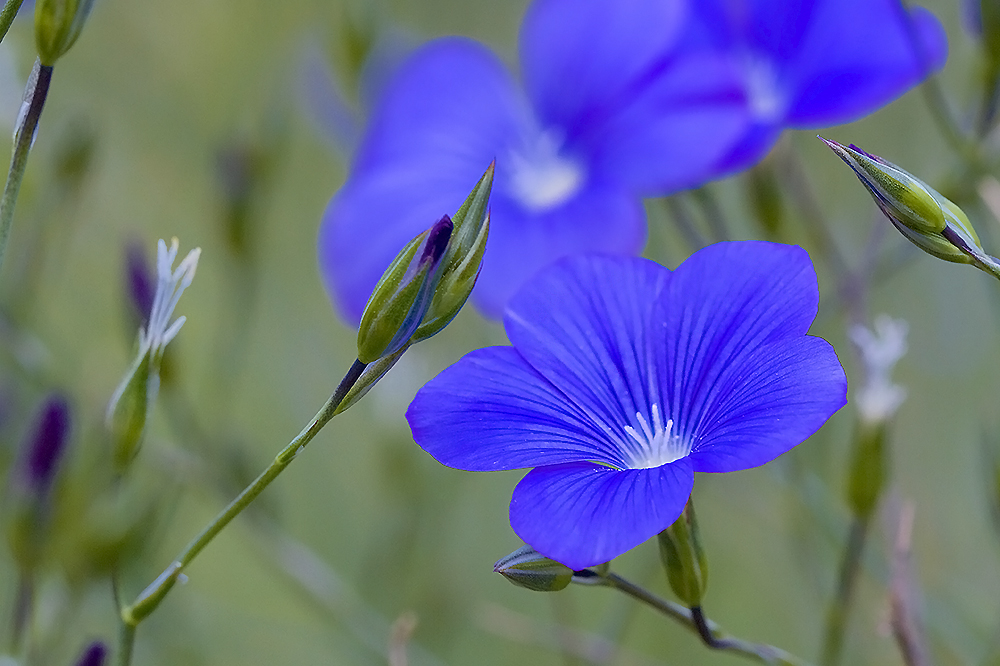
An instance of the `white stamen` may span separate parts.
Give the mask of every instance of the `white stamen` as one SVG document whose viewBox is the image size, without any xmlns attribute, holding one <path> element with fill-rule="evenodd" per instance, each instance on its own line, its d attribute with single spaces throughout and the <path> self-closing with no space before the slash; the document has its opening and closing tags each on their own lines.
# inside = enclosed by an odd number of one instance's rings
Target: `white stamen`
<svg viewBox="0 0 1000 666">
<path fill-rule="evenodd" d="M 668 419 L 664 425 L 657 404 L 652 404 L 651 409 L 652 426 L 641 413 L 636 413 L 640 431 L 630 425 L 624 426 L 624 430 L 639 446 L 631 451 L 631 459 L 627 460 L 629 469 L 649 469 L 673 462 L 689 454 L 691 447 L 678 436 L 672 434 L 673 420 Z"/>
<path fill-rule="evenodd" d="M 172 265 L 177 256 L 179 244 L 175 237 L 169 249 L 163 240 L 159 240 L 157 250 L 157 286 L 152 305 L 148 323 L 145 330 L 140 331 L 140 345 L 142 349 L 149 349 L 153 354 L 162 353 L 163 349 L 176 335 L 185 321 L 184 317 L 177 318 L 172 324 L 168 324 L 170 318 L 184 289 L 192 283 L 200 253 L 200 248 L 192 249 L 181 262 L 176 269 L 172 269 Z"/>
<path fill-rule="evenodd" d="M 512 150 L 509 157 L 512 173 L 511 193 L 526 209 L 537 212 L 546 210 L 556 207 L 569 199 L 582 187 L 585 177 L 585 172 L 581 164 L 561 154 L 562 141 L 556 132 L 550 130 L 541 132 L 525 142 L 520 150 Z"/>
<path fill-rule="evenodd" d="M 893 416 L 905 399 L 906 391 L 900 386 L 892 382 L 891 373 L 894 366 L 906 354 L 908 325 L 904 319 L 895 320 L 883 313 L 875 320 L 873 331 L 859 324 L 849 329 L 850 337 L 859 351 L 866 371 L 865 383 L 858 389 L 855 397 L 857 406 L 862 418 L 870 422 L 885 421 Z"/>
</svg>

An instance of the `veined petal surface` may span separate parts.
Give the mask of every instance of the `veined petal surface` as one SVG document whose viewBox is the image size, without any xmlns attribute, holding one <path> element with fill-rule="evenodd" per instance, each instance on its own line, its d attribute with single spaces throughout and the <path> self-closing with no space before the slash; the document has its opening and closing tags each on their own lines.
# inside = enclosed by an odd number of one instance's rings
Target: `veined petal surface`
<svg viewBox="0 0 1000 666">
<path fill-rule="evenodd" d="M 407 411 L 407 417 L 416 443 L 446 466 L 473 471 L 505 470 L 586 460 L 598 461 L 617 466 L 623 465 L 617 446 L 600 425 L 540 375 L 512 347 L 492 347 L 472 352 L 444 371 L 420 390 Z"/>
<path fill-rule="evenodd" d="M 540 467 L 529 472 L 515 488 L 510 507 L 510 522 L 514 532 L 541 554 L 577 570 L 604 563 L 640 544 L 672 524 L 680 514 L 691 493 L 694 473 L 686 459 L 651 469 L 620 471 L 585 463 Z"/>
</svg>

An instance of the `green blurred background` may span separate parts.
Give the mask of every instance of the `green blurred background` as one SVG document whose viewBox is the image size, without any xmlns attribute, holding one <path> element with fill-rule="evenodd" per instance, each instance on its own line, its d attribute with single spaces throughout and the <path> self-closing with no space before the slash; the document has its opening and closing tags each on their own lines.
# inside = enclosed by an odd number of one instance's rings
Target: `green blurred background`
<svg viewBox="0 0 1000 666">
<path fill-rule="evenodd" d="M 171 348 L 160 404 L 127 492 L 139 514 L 154 506 L 137 555 L 121 570 L 121 596 L 132 599 L 176 553 L 315 414 L 354 359 L 354 332 L 338 319 L 320 283 L 314 242 L 323 208 L 346 176 L 345 158 L 303 98 L 303 62 L 308 56 L 328 65 L 348 99 L 357 101 L 357 62 L 373 34 L 414 44 L 447 33 L 482 39 L 513 65 L 523 1 L 393 0 L 131 2 L 98 1 L 77 45 L 58 63 L 16 214 L 13 236 L 2 273 L 0 472 L 10 466 L 41 398 L 54 387 L 72 394 L 73 448 L 61 472 L 60 501 L 80 502 L 102 445 L 103 410 L 131 358 L 134 331 L 126 316 L 123 256 L 126 243 L 138 240 L 152 261 L 156 238 L 179 237 L 182 251 L 202 247 L 197 277 L 176 311 L 189 319 Z M 189 577 L 139 629 L 134 664 L 380 664 L 411 628 L 407 658 L 414 664 L 576 664 L 559 643 L 618 664 L 727 664 L 736 657 L 709 653 L 688 631 L 608 590 L 573 587 L 553 596 L 516 588 L 490 570 L 494 561 L 521 545 L 507 523 L 507 502 L 520 473 L 471 474 L 442 467 L 412 443 L 403 413 L 416 388 L 468 350 L 506 341 L 500 325 L 482 320 L 470 306 L 443 334 L 411 350 L 367 398 L 331 423 L 246 515 L 224 532 L 188 570 Z M 1000 287 L 983 273 L 921 255 L 890 229 L 848 169 L 808 132 L 787 134 L 778 150 L 800 155 L 837 246 L 851 264 L 860 264 L 874 230 L 901 265 L 871 287 L 868 315 L 885 312 L 910 322 L 910 350 L 895 376 L 909 390 L 892 435 L 894 492 L 915 503 L 914 557 L 932 647 L 938 664 L 980 663 L 993 649 L 1000 625 L 1000 557 L 981 442 L 998 424 L 998 298 Z M 697 478 L 695 495 L 711 567 L 706 613 L 735 634 L 814 659 L 849 517 L 843 500 L 844 470 L 855 413 L 850 404 L 817 435 L 766 469 Z M 1000 253 L 1000 227 L 982 206 L 916 90 L 866 120 L 822 133 L 883 156 L 960 198 L 992 254 Z M 108 578 L 87 579 L 65 562 L 80 559 L 71 538 L 46 563 L 31 635 L 39 663 L 69 664 L 88 639 L 116 640 L 116 611 Z M 874 531 L 850 626 L 845 664 L 900 662 L 887 627 L 886 556 L 893 531 L 878 523 Z M 853 381 L 860 377 L 834 275 L 792 199 L 787 199 L 780 238 L 806 246 L 817 263 L 823 302 L 814 332 L 833 341 Z M 979 66 L 976 42 L 962 29 L 958 2 L 927 2 L 946 26 L 952 47 L 941 83 L 959 115 L 974 106 Z M 25 7 L 0 51 L 15 80 L 0 88 L 0 111 L 10 128 L 34 54 L 30 15 Z M 650 202 L 650 256 L 673 268 L 691 252 L 661 202 Z M 762 237 L 746 198 L 745 177 L 712 184 L 736 238 Z M 670 596 L 650 542 L 616 561 L 615 570 Z M 17 584 L 7 550 L 0 550 L 0 635 L 4 636 Z M 235 199 L 226 182 L 248 176 L 249 196 Z"/>
</svg>

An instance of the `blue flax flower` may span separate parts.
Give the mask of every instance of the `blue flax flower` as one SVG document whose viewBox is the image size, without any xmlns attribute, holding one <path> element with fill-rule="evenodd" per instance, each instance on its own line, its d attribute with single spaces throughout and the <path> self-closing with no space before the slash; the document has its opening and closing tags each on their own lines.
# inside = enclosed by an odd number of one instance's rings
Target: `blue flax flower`
<svg viewBox="0 0 1000 666">
<path fill-rule="evenodd" d="M 697 252 L 673 272 L 645 259 L 590 254 L 563 259 L 540 273 L 511 300 L 503 320 L 511 344 L 471 352 L 422 388 L 406 413 L 416 442 L 442 463 L 462 470 L 485 471 L 534 467 L 515 488 L 510 507 L 510 525 L 523 540 L 544 555 L 577 570 L 611 560 L 669 526 L 677 518 L 691 493 L 694 472 L 727 472 L 760 466 L 805 440 L 846 402 L 846 378 L 833 349 L 825 340 L 805 334 L 817 312 L 819 290 L 808 254 L 798 247 L 750 241 L 718 244 Z"/>
<path fill-rule="evenodd" d="M 747 132 L 718 166 L 720 172 L 733 172 L 749 166 L 764 156 L 784 129 L 817 129 L 858 120 L 894 100 L 944 64 L 947 53 L 947 40 L 942 26 L 928 10 L 918 7 L 908 11 L 899 0 L 700 0 L 692 5 L 694 18 L 686 35 L 686 48 L 704 48 L 709 45 L 725 55 L 742 82 L 748 126 Z"/>
<path fill-rule="evenodd" d="M 622 254 L 637 254 L 645 244 L 646 228 L 641 196 L 668 193 L 703 183 L 714 175 L 711 169 L 746 129 L 741 84 L 724 55 L 708 49 L 679 49 L 690 15 L 684 0 L 537 0 L 528 8 L 520 32 L 520 84 L 493 53 L 475 41 L 456 37 L 437 39 L 420 49 L 402 64 L 375 107 L 346 182 L 327 208 L 320 231 L 319 258 L 327 287 L 347 319 L 358 321 L 369 293 L 386 266 L 404 244 L 442 214 L 456 209 L 490 161 L 496 159 L 489 244 L 473 300 L 486 315 L 499 317 L 507 300 L 530 275 L 561 256 L 591 250 Z"/>
</svg>

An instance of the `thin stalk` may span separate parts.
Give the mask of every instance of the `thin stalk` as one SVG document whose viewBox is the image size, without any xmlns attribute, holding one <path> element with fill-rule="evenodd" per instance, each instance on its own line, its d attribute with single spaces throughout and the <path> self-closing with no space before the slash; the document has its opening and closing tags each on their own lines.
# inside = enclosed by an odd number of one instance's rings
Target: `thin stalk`
<svg viewBox="0 0 1000 666">
<path fill-rule="evenodd" d="M 15 132 L 14 147 L 10 167 L 0 203 L 0 267 L 2 264 L 12 225 L 14 209 L 38 123 L 48 91 L 52 74 L 52 66 L 41 65 L 36 59 L 35 67 L 28 81 L 25 98 L 28 105 L 27 110 L 20 119 Z"/>
<path fill-rule="evenodd" d="M 745 641 L 725 634 L 718 625 L 705 618 L 700 608 L 689 609 L 681 605 L 659 597 L 645 589 L 613 573 L 609 572 L 604 574 L 594 574 L 602 579 L 600 584 L 620 591 L 650 606 L 678 622 L 702 638 L 709 647 L 732 653 L 759 663 L 769 664 L 773 666 L 809 666 L 809 662 L 770 645 Z"/>
<path fill-rule="evenodd" d="M 117 663 L 121 666 L 128 666 L 131 662 L 133 650 L 136 627 L 125 623 L 121 623 L 119 631 L 119 647 L 117 657 Z"/>
<path fill-rule="evenodd" d="M 22 4 L 23 0 L 7 0 L 2 10 L 0 10 L 0 42 L 4 38 L 17 14 Z"/>
<path fill-rule="evenodd" d="M 125 641 L 131 643 L 134 639 L 134 632 L 139 623 L 155 610 L 172 588 L 185 569 L 204 548 L 238 515 L 291 463 L 299 453 L 334 416 L 337 408 L 364 371 L 366 364 L 356 360 L 331 397 L 296 437 L 278 453 L 272 463 L 203 529 L 174 559 L 155 580 L 140 593 L 132 604 L 122 608 L 120 613 L 122 624 L 121 636 L 122 644 L 118 664 L 122 666 L 130 665 L 131 647 L 125 645 Z"/>
<path fill-rule="evenodd" d="M 852 523 L 838 578 L 837 593 L 828 610 L 821 658 L 820 662 L 821 666 L 833 666 L 838 663 L 841 657 L 846 626 L 856 581 L 861 565 L 861 561 L 868 530 L 868 520 L 855 517 Z"/>
<path fill-rule="evenodd" d="M 692 197 L 701 208 L 703 212 L 712 237 L 715 242 L 722 242 L 730 239 L 726 217 L 713 193 L 709 190 L 707 185 L 691 191 Z"/>
</svg>

